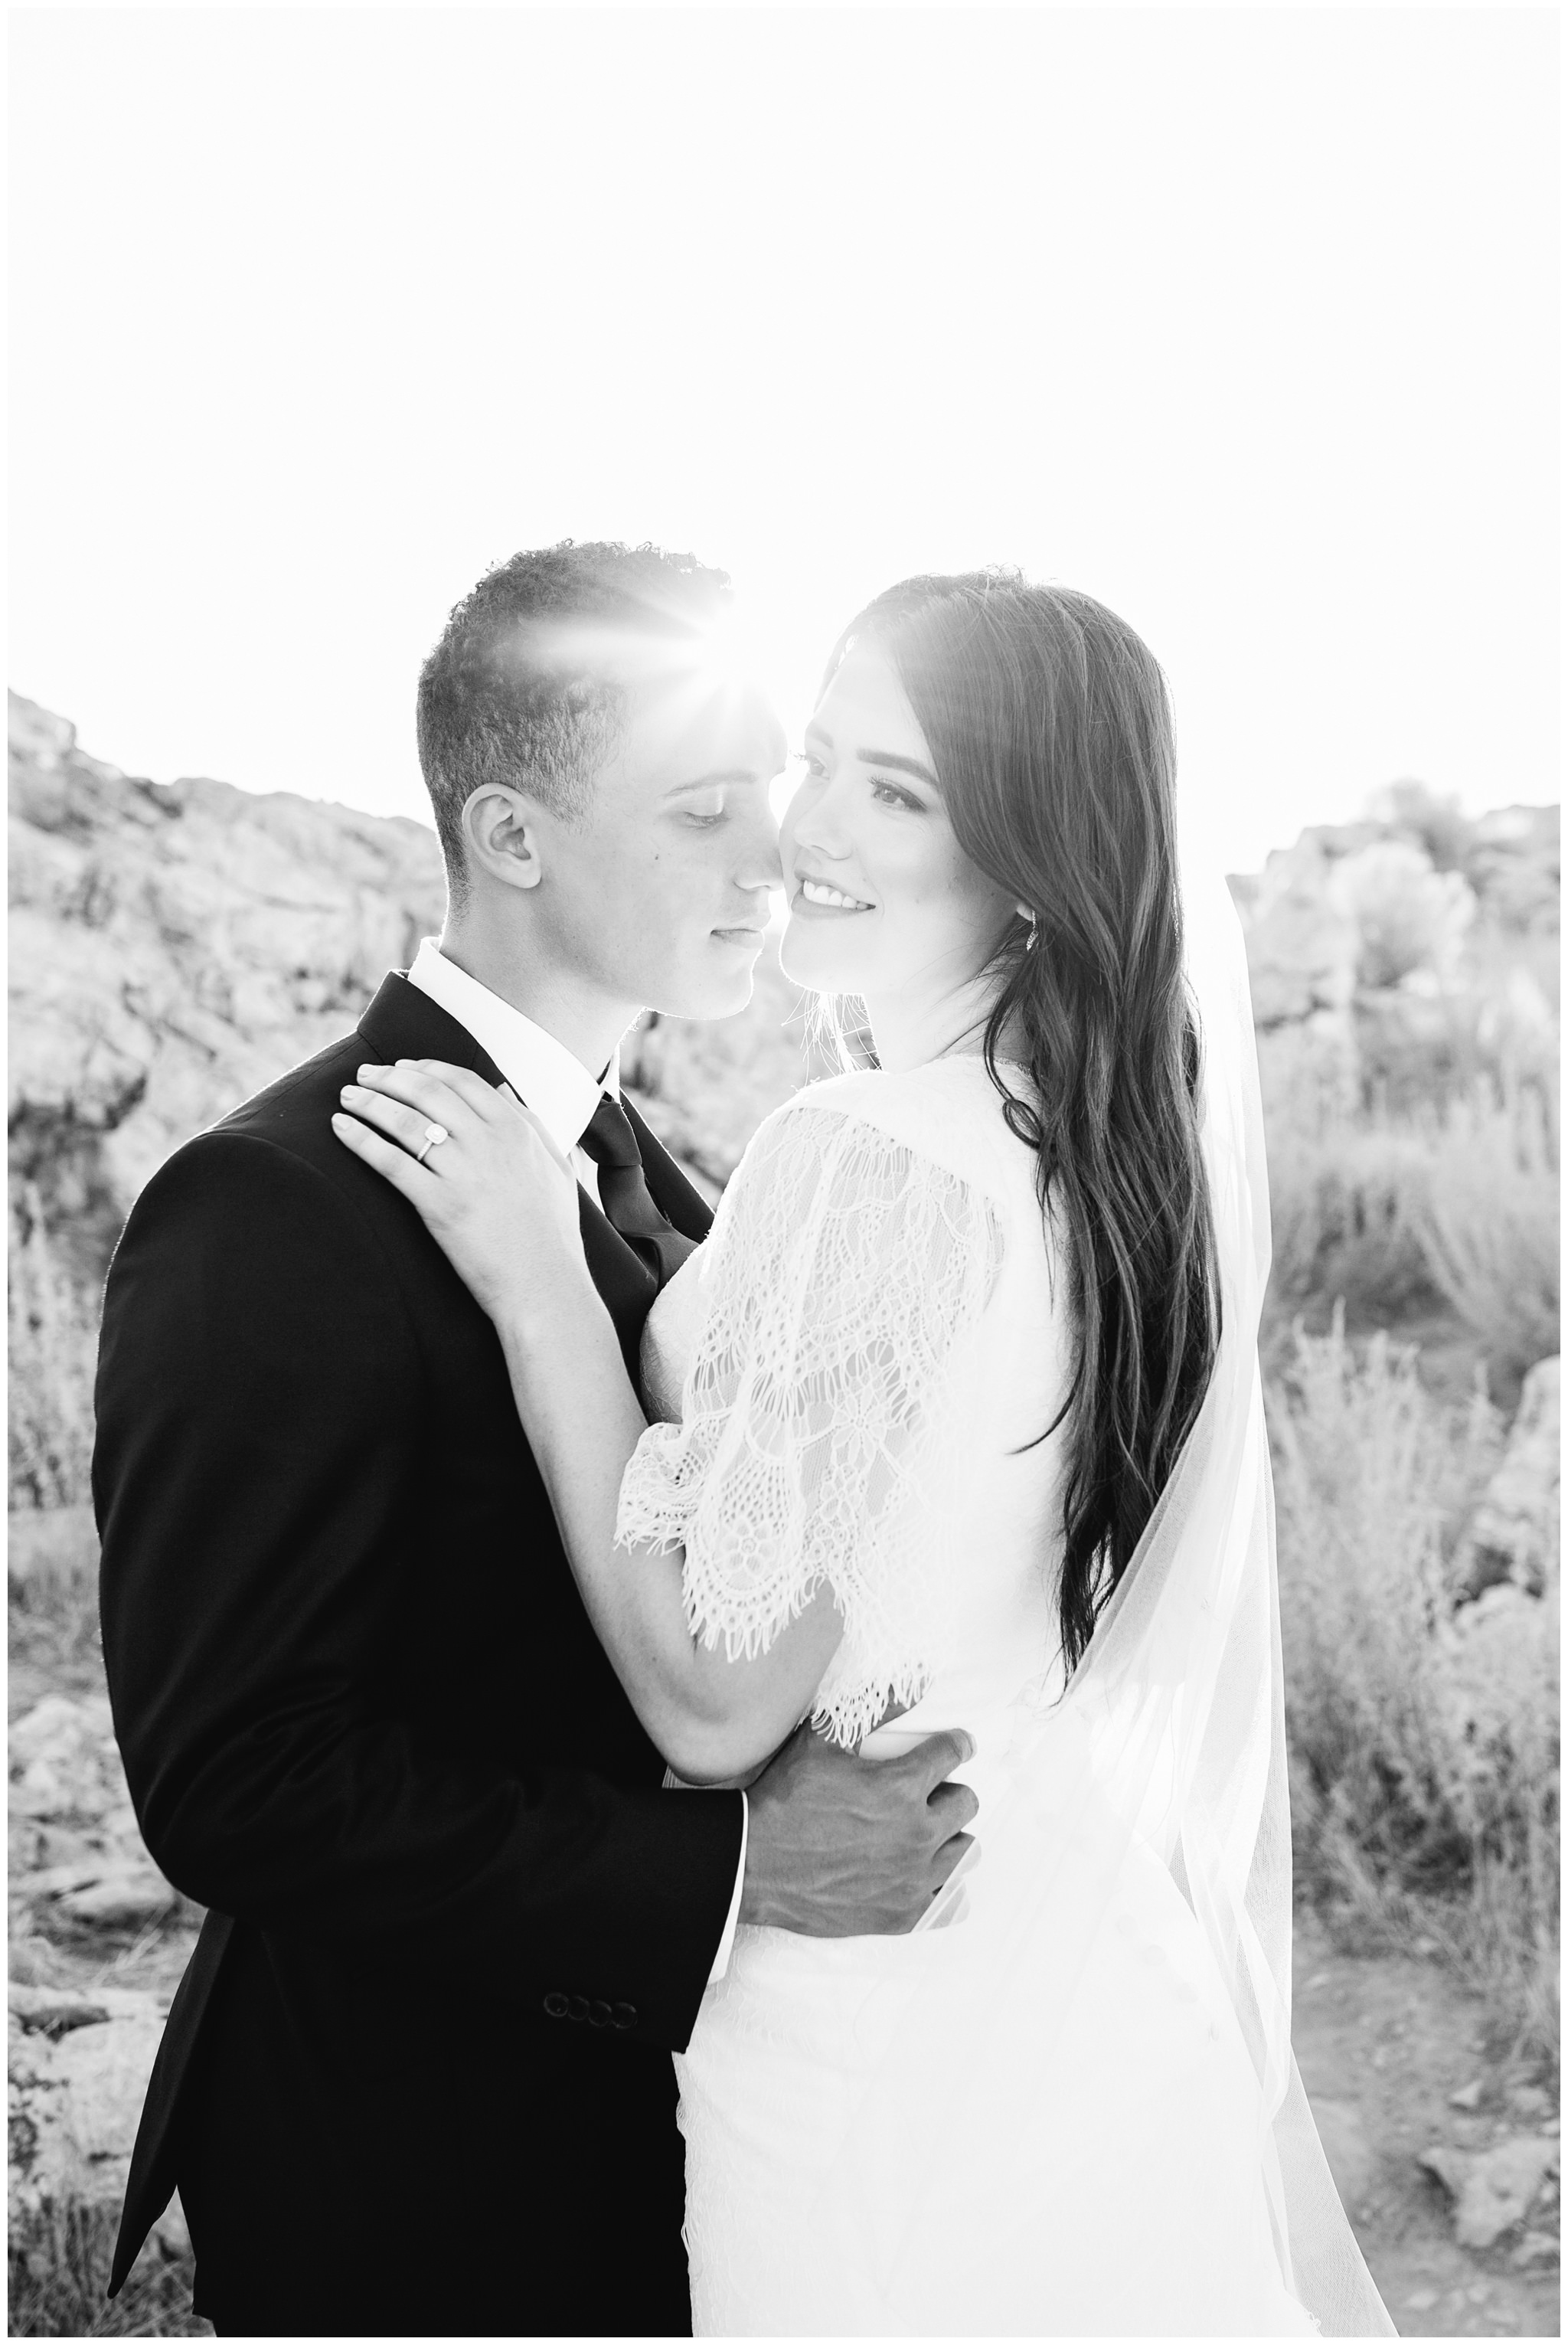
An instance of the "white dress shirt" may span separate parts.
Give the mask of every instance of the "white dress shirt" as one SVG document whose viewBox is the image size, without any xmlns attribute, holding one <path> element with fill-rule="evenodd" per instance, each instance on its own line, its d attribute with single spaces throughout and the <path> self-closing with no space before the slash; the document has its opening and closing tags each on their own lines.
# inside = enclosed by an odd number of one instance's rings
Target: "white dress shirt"
<svg viewBox="0 0 1568 2345">
<path fill-rule="evenodd" d="M 444 1008 L 486 1051 L 510 1086 L 537 1116 L 596 1204 L 599 1200 L 596 1163 L 579 1144 L 604 1091 L 619 1098 L 618 1062 L 613 1057 L 602 1078 L 597 1081 L 560 1041 L 443 955 L 434 939 L 422 939 L 409 980 Z"/>
<path fill-rule="evenodd" d="M 612 1058 L 602 1077 L 594 1078 L 560 1041 L 442 954 L 435 939 L 423 939 L 408 980 L 444 1009 L 481 1046 L 511 1089 L 538 1117 L 596 1204 L 599 1201 L 597 1166 L 580 1143 L 604 1091 L 619 1098 L 618 1060 Z M 710 1974 L 710 1985 L 723 1975 L 727 1968 L 738 1919 L 749 1833 L 749 1805 L 743 1791 L 743 1831 L 739 1862 L 727 1919 Z"/>
</svg>

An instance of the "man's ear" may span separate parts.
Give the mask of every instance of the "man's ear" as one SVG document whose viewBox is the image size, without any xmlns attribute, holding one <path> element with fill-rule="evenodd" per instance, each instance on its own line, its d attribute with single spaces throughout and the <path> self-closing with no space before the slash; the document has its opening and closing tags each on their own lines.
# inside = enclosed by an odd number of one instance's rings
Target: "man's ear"
<svg viewBox="0 0 1568 2345">
<path fill-rule="evenodd" d="M 465 803 L 460 818 L 470 869 L 482 871 L 505 887 L 528 889 L 538 886 L 542 875 L 541 852 L 543 826 L 541 808 L 522 793 L 501 785 L 488 785 L 474 792 Z"/>
</svg>

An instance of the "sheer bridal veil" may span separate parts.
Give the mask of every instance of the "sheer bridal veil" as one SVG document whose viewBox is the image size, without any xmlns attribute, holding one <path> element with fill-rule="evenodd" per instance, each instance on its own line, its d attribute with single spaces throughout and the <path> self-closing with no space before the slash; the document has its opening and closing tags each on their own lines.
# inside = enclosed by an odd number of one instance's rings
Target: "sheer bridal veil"
<svg viewBox="0 0 1568 2345">
<path fill-rule="evenodd" d="M 1183 873 L 1188 969 L 1203 1044 L 1202 1141 L 1215 1216 L 1223 1300 L 1223 1332 L 1213 1385 L 1179 1466 L 1064 1700 L 1091 1714 L 1096 1766 L 1116 1787 L 1115 1806 L 1155 1839 L 1197 1915 L 1231 1999 L 1259 2086 L 1259 2145 L 1284 2278 L 1324 2334 L 1360 2337 L 1395 2334 L 1356 2244 L 1320 2143 L 1290 2046 L 1291 1862 L 1273 1502 L 1257 1338 L 1270 1257 L 1269 1197 L 1256 1046 L 1243 935 L 1222 878 Z"/>
<path fill-rule="evenodd" d="M 987 2076 L 1027 2086 L 1047 2114 L 1061 2023 L 1137 1842 L 1158 1852 L 1199 1924 L 1256 2076 L 1257 2148 L 1283 2279 L 1323 2334 L 1359 2337 L 1396 2334 L 1361 2259 L 1325 2160 L 1290 2048 L 1290 1846 L 1272 1495 L 1256 1337 L 1270 1260 L 1268 1193 L 1256 1049 L 1242 932 L 1223 879 L 1188 870 L 1183 878 L 1189 976 L 1202 1037 L 1201 1138 L 1216 1216 L 1224 1324 L 1213 1382 L 1170 1482 L 1065 1695 L 1043 1691 L 1010 1767 L 1008 1868 L 1027 1851 L 1027 1885 L 999 1901 L 1007 1991 L 965 2005 L 956 2021 L 936 1972 L 915 1985 L 877 2069 L 916 2085 L 922 2132 L 936 2128 L 947 2147 L 928 2188 L 885 2198 L 870 2243 L 889 2302 L 912 2330 L 933 2325 L 936 2243 L 953 2235 L 944 2193 L 968 2154 L 986 2164 L 988 2191 L 1017 2189 L 1018 2224 L 1032 2223 L 1027 2157 L 1004 2173 L 986 2154 Z M 874 2079 L 824 2181 L 826 2204 L 838 2158 L 876 2161 L 891 2117 Z M 1138 2209 L 1128 2207 L 1127 2252 L 1138 2253 Z M 977 1825 L 984 1854 L 988 1825 L 1005 1822 L 995 1808 Z M 946 1934 L 956 1956 L 965 1924 Z"/>
</svg>

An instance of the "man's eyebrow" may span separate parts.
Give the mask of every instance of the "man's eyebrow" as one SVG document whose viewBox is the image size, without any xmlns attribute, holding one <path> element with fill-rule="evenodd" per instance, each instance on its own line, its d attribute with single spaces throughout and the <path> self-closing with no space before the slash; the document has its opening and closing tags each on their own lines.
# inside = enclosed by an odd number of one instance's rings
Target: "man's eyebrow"
<svg viewBox="0 0 1568 2345">
<path fill-rule="evenodd" d="M 889 753 L 875 749 L 861 748 L 856 754 L 863 764 L 891 767 L 908 774 L 925 782 L 935 789 L 939 789 L 940 786 L 935 774 L 920 761 L 894 753 Z"/>
<path fill-rule="evenodd" d="M 721 787 L 754 784 L 765 777 L 757 769 L 738 768 L 713 772 L 697 778 L 677 784 L 664 793 L 665 799 L 673 799 Z"/>
</svg>

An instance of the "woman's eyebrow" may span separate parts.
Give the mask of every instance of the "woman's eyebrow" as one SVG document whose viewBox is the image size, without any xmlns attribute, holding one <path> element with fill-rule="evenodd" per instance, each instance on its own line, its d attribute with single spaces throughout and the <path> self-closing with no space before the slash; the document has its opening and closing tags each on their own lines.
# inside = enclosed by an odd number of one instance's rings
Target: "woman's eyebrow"
<svg viewBox="0 0 1568 2345">
<path fill-rule="evenodd" d="M 857 751 L 858 759 L 864 764 L 891 767 L 908 774 L 925 782 L 934 789 L 939 789 L 940 786 L 935 774 L 920 761 L 895 753 L 863 747 Z"/>
</svg>

